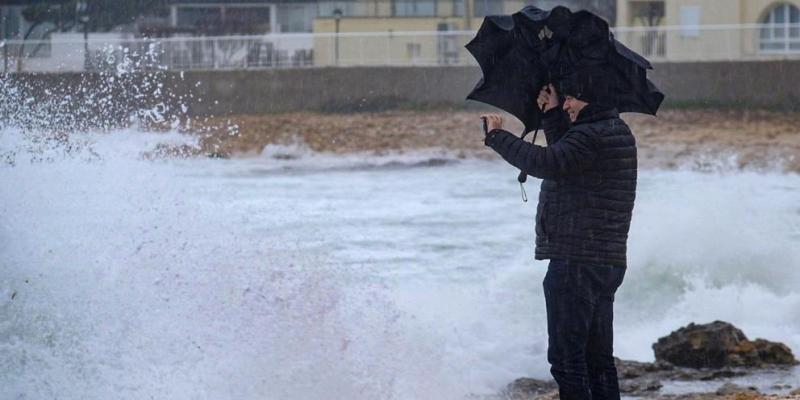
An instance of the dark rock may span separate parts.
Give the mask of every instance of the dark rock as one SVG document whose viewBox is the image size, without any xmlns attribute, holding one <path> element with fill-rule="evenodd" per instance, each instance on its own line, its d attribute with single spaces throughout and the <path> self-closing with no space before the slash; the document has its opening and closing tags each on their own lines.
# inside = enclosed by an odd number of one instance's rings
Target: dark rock
<svg viewBox="0 0 800 400">
<path fill-rule="evenodd" d="M 551 380 L 546 381 L 529 378 L 519 378 L 508 385 L 502 394 L 504 398 L 511 399 L 531 399 L 551 392 L 558 389 L 555 381 Z"/>
<path fill-rule="evenodd" d="M 666 362 L 661 361 L 653 363 L 632 361 L 615 358 L 615 365 L 617 369 L 619 379 L 633 379 L 659 372 L 674 370 L 674 366 Z"/>
<path fill-rule="evenodd" d="M 794 357 L 791 349 L 782 343 L 772 342 L 762 339 L 757 339 L 753 342 L 757 350 L 761 361 L 766 364 L 781 365 L 794 365 L 799 362 Z"/>
<path fill-rule="evenodd" d="M 747 374 L 747 372 L 743 370 L 739 369 L 735 369 L 725 368 L 726 369 L 709 370 L 697 371 L 696 373 L 690 374 L 692 379 L 704 381 L 716 380 L 722 378 L 730 378 L 734 377 L 743 376 Z"/>
<path fill-rule="evenodd" d="M 771 364 L 792 364 L 797 363 L 788 347 L 782 344 L 759 339 L 755 342 L 749 341 L 742 331 L 728 323 L 719 321 L 708 324 L 698 325 L 693 323 L 681 328 L 665 337 L 660 338 L 653 346 L 656 360 L 668 362 L 677 366 L 696 368 L 754 367 L 760 367 Z"/>
<path fill-rule="evenodd" d="M 713 393 L 684 393 L 686 394 L 674 395 L 666 395 L 653 397 L 648 399 L 657 400 L 715 400 L 721 397 Z"/>
<path fill-rule="evenodd" d="M 790 393 L 789 391 L 789 395 L 794 396 L 800 396 L 800 388 L 793 390 Z"/>
<path fill-rule="evenodd" d="M 620 392 L 632 396 L 643 396 L 659 390 L 663 386 L 659 380 L 635 379 L 633 380 L 621 380 L 619 383 Z"/>
<path fill-rule="evenodd" d="M 786 384 L 775 384 L 771 386 L 771 389 L 776 390 L 784 390 L 791 389 L 792 387 L 792 385 Z"/>
<path fill-rule="evenodd" d="M 717 389 L 716 394 L 722 396 L 732 395 L 737 394 L 743 393 L 754 394 L 759 394 L 758 390 L 754 387 L 743 387 L 734 383 L 728 382 L 723 385 Z"/>
<path fill-rule="evenodd" d="M 747 375 L 749 371 L 745 369 L 703 369 L 679 368 L 673 373 L 668 376 L 669 379 L 673 379 L 689 381 L 708 381 L 725 378 L 737 377 Z"/>
<path fill-rule="evenodd" d="M 688 381 L 707 381 L 716 379 L 737 377 L 746 375 L 750 372 L 745 368 L 733 368 L 729 367 L 718 369 L 697 369 L 693 368 L 677 367 L 665 361 L 657 361 L 653 363 L 615 359 L 615 363 L 620 381 L 629 380 L 635 380 L 640 384 L 645 381 L 683 380 Z"/>
</svg>

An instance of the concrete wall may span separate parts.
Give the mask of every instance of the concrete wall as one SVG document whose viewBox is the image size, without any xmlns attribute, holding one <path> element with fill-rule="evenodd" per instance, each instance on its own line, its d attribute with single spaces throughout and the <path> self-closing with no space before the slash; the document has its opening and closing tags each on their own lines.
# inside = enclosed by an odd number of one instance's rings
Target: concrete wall
<svg viewBox="0 0 800 400">
<path fill-rule="evenodd" d="M 800 111 L 800 85 L 796 85 L 800 77 L 800 61 L 783 60 L 776 61 L 709 62 L 705 63 L 666 63 L 656 64 L 651 78 L 667 96 L 667 105 L 711 106 L 716 107 L 741 108 L 749 107 L 774 109 L 790 111 Z"/>
<path fill-rule="evenodd" d="M 202 106 L 196 104 L 194 111 L 200 113 L 213 112 L 217 114 L 228 112 L 259 113 L 298 110 L 341 111 L 345 112 L 378 110 L 396 107 L 415 107 L 440 106 L 461 107 L 466 104 L 464 98 L 482 76 L 476 67 L 359 67 L 355 68 L 328 68 L 267 71 L 186 73 L 186 80 L 203 82 L 197 89 L 205 100 Z M 690 63 L 659 63 L 651 74 L 652 79 L 667 95 L 666 105 L 679 105 L 729 107 L 752 107 L 800 110 L 800 61 L 786 61 Z M 220 101 L 216 105 L 208 100 Z"/>
<path fill-rule="evenodd" d="M 349 112 L 374 111 L 397 108 L 463 107 L 480 107 L 479 103 L 465 102 L 465 97 L 479 79 L 481 71 L 474 67 L 358 67 L 354 68 L 319 68 L 278 70 L 186 72 L 182 74 L 164 74 L 162 95 L 167 103 L 187 103 L 191 114 L 200 115 L 236 113 L 252 114 L 296 111 Z M 670 63 L 657 64 L 651 77 L 667 96 L 666 106 L 750 107 L 800 111 L 800 86 L 796 84 L 800 75 L 800 61 L 769 61 L 765 62 Z M 25 96 L 50 100 L 70 93 L 73 104 L 81 104 L 81 87 L 108 85 L 108 80 L 74 73 L 59 74 L 21 74 L 6 76 L 0 79 L 20 80 L 26 91 Z M 126 105 L 117 104 L 114 113 L 124 118 Z M 127 76 L 127 88 L 136 86 L 136 76 Z M 118 88 L 111 91 L 119 93 L 120 98 L 132 90 Z M 134 104 L 128 109 L 143 106 Z M 153 77 L 141 77 L 152 81 Z M 172 109 L 180 108 L 173 104 Z"/>
<path fill-rule="evenodd" d="M 206 72 L 185 72 L 185 81 L 191 86 L 191 82 L 200 81 L 201 85 L 195 88 L 195 95 L 204 98 L 204 104 L 194 104 L 193 111 L 200 114 L 209 113 L 220 114 L 229 112 L 248 113 L 279 112 L 305 110 L 332 112 L 352 112 L 378 110 L 400 107 L 422 107 L 435 105 L 462 106 L 466 95 L 480 78 L 480 70 L 472 67 L 359 67 L 337 68 L 323 68 L 229 72 L 210 71 Z M 214 105 L 209 100 L 219 101 Z"/>
</svg>

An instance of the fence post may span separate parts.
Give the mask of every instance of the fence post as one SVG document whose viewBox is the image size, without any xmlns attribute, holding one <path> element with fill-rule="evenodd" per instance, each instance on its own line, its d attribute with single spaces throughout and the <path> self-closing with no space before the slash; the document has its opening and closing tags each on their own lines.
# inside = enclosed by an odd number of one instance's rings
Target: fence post
<svg viewBox="0 0 800 400">
<path fill-rule="evenodd" d="M 336 62 L 335 57 L 335 43 L 334 43 L 336 39 L 333 37 L 329 37 L 329 52 L 330 56 L 329 59 L 329 64 L 334 66 Z"/>
<path fill-rule="evenodd" d="M 386 41 L 385 39 L 386 46 L 385 50 L 386 54 L 386 66 L 390 65 L 391 55 L 391 48 L 390 41 L 392 32 L 390 30 L 389 32 L 386 36 Z"/>
<path fill-rule="evenodd" d="M 8 71 L 8 44 L 5 42 L 3 42 L 4 62 L 4 73 L 7 73 Z"/>
<path fill-rule="evenodd" d="M 362 35 L 359 39 L 359 48 L 360 52 L 359 57 L 359 64 L 361 65 L 365 65 L 366 63 L 364 57 L 364 38 Z"/>
<path fill-rule="evenodd" d="M 212 69 L 216 70 L 217 68 L 218 70 L 216 55 L 216 51 L 218 43 L 216 38 L 215 37 L 212 41 Z"/>
</svg>

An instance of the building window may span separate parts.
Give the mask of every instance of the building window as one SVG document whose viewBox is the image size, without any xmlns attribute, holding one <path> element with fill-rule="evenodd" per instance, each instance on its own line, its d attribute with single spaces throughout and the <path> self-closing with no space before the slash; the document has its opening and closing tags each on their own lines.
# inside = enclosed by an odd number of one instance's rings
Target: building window
<svg viewBox="0 0 800 400">
<path fill-rule="evenodd" d="M 280 32 L 313 32 L 313 20 L 316 16 L 317 9 L 315 4 L 311 3 L 303 3 L 293 4 L 279 4 L 277 10 L 277 18 Z"/>
<path fill-rule="evenodd" d="M 272 9 L 268 7 L 239 7 L 232 6 L 224 8 L 223 29 L 226 33 L 258 34 L 271 32 L 271 17 Z"/>
<path fill-rule="evenodd" d="M 356 12 L 356 3 L 352 0 L 343 0 L 339 1 L 333 1 L 317 2 L 317 15 L 321 17 L 334 17 L 334 11 L 338 9 L 344 17 L 364 15 L 363 14 Z M 365 5 L 360 3 L 359 3 L 359 5 Z"/>
<path fill-rule="evenodd" d="M 177 28 L 190 29 L 200 35 L 252 34 L 263 34 L 271 31 L 270 23 L 272 10 L 271 6 L 251 5 L 229 5 L 192 5 L 188 6 L 180 5 L 175 8 Z"/>
<path fill-rule="evenodd" d="M 393 8 L 393 16 L 436 16 L 436 0 L 393 0 L 392 4 Z"/>
<path fill-rule="evenodd" d="M 474 16 L 481 17 L 491 15 L 500 15 L 504 13 L 504 9 L 503 4 L 505 2 L 494 0 L 474 0 Z"/>
<path fill-rule="evenodd" d="M 774 6 L 762 21 L 762 26 L 760 30 L 760 50 L 767 52 L 800 52 L 800 9 L 793 5 L 785 3 Z"/>
<path fill-rule="evenodd" d="M 21 35 L 20 30 L 20 23 L 21 17 L 20 10 L 17 8 L 8 7 L 5 11 L 0 7 L 0 15 L 3 28 L 2 31 L 4 39 L 18 39 Z"/>
<path fill-rule="evenodd" d="M 687 37 L 700 37 L 700 20 L 701 10 L 700 6 L 680 6 L 680 24 L 682 28 L 681 31 L 682 36 Z"/>
<path fill-rule="evenodd" d="M 631 1 L 629 4 L 630 8 L 628 25 L 633 26 L 641 26 L 645 28 L 640 31 L 635 31 L 628 34 L 627 42 L 632 44 L 634 48 L 646 57 L 662 57 L 666 56 L 666 32 L 660 27 L 665 19 L 666 11 L 665 5 L 663 1 Z"/>
<path fill-rule="evenodd" d="M 412 60 L 418 59 L 421 55 L 421 44 L 419 43 L 407 43 L 406 45 L 407 57 Z"/>
<path fill-rule="evenodd" d="M 453 10 L 452 15 L 454 16 L 461 17 L 465 15 L 465 0 L 453 0 L 453 5 L 452 3 Z"/>
<path fill-rule="evenodd" d="M 221 7 L 177 7 L 177 25 L 181 27 L 199 27 L 218 26 L 222 24 L 222 11 Z"/>
</svg>

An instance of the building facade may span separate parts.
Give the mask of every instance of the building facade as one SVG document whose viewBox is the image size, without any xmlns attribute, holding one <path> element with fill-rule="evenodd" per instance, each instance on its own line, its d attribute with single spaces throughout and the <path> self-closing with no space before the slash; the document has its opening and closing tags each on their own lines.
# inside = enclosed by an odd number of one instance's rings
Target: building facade
<svg viewBox="0 0 800 400">
<path fill-rule="evenodd" d="M 62 7 L 88 2 L 69 3 L 41 0 L 37 5 L 51 4 L 52 16 L 63 16 L 38 25 L 25 37 L 34 22 L 26 20 L 25 10 L 32 6 L 31 1 L 9 0 L 0 5 L 0 29 L 2 46 L 3 70 L 71 70 L 102 69 L 110 47 L 126 46 L 141 50 L 155 44 L 163 64 L 176 69 L 211 69 L 346 65 L 445 65 L 470 63 L 472 59 L 463 48 L 487 15 L 512 14 L 528 4 L 547 9 L 563 4 L 574 10 L 587 9 L 615 24 L 617 0 L 161 0 L 146 10 L 128 4 L 124 10 L 95 9 L 85 15 Z M 85 17 L 90 21 L 113 14 L 120 23 L 100 29 L 84 28 L 93 24 L 74 24 L 75 20 Z"/>
<path fill-rule="evenodd" d="M 617 16 L 619 25 L 627 27 L 618 29 L 617 36 L 638 51 L 651 58 L 675 61 L 703 59 L 708 61 L 782 58 L 800 54 L 800 0 L 661 0 L 657 1 L 617 0 Z"/>
<path fill-rule="evenodd" d="M 316 35 L 313 46 L 315 65 L 352 65 L 368 60 L 388 64 L 459 64 L 470 58 L 463 46 L 471 37 L 487 15 L 511 14 L 530 4 L 543 9 L 550 9 L 559 5 L 566 6 L 574 10 L 587 9 L 604 18 L 613 26 L 616 21 L 616 0 L 382 0 L 355 0 L 342 4 L 343 8 L 333 10 L 332 14 L 320 14 L 313 20 L 313 31 Z M 372 33 L 376 39 L 368 39 Z"/>
</svg>

